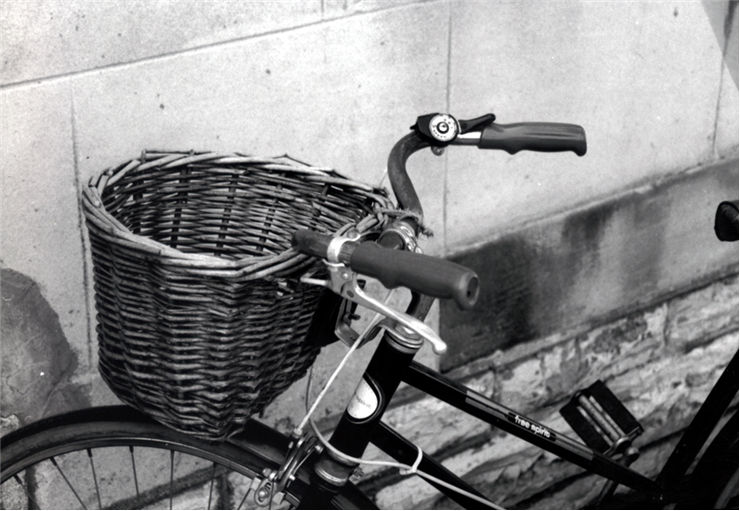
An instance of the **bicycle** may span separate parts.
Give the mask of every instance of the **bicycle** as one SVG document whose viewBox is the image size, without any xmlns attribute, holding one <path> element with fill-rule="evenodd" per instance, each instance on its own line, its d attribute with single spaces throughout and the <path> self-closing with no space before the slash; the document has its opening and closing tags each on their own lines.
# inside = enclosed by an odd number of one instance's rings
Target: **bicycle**
<svg viewBox="0 0 740 511">
<path fill-rule="evenodd" d="M 451 262 L 417 253 L 417 238 L 422 227 L 423 210 L 406 169 L 406 161 L 415 152 L 429 148 L 438 153 L 451 144 L 503 150 L 513 154 L 521 150 L 571 151 L 580 156 L 586 153 L 585 131 L 577 125 L 550 123 L 496 124 L 492 113 L 466 122 L 443 113 L 420 116 L 409 134 L 400 139 L 389 154 L 388 177 L 403 214 L 390 223 L 374 241 L 361 241 L 351 233 L 334 237 L 303 229 L 293 234 L 296 250 L 323 261 L 328 279 L 309 274 L 300 278 L 304 284 L 324 286 L 345 300 L 330 321 L 336 322 L 337 336 L 350 346 L 347 356 L 369 340 L 381 334 L 381 339 L 353 396 L 328 441 L 307 415 L 290 438 L 250 418 L 240 433 L 218 444 L 167 428 L 139 411 L 123 406 L 93 408 L 44 419 L 13 432 L 2 439 L 2 477 L 4 503 L 38 507 L 47 503 L 103 507 L 103 494 L 114 487 L 98 475 L 111 458 L 132 495 L 113 497 L 115 507 L 171 506 L 185 488 L 199 491 L 207 508 L 229 504 L 219 492 L 226 483 L 241 490 L 232 504 L 260 508 L 295 506 L 299 508 L 371 508 L 375 505 L 349 481 L 368 445 L 372 443 L 396 461 L 380 462 L 423 477 L 455 503 L 468 508 L 499 507 L 382 421 L 383 412 L 402 382 L 606 479 L 605 485 L 595 505 L 615 505 L 612 497 L 618 484 L 632 489 L 639 505 L 709 507 L 737 506 L 738 411 L 732 409 L 738 386 L 738 353 L 734 355 L 656 479 L 650 479 L 629 468 L 639 453 L 632 443 L 643 428 L 601 381 L 576 394 L 561 412 L 582 440 L 568 437 L 412 360 L 425 341 L 439 354 L 446 349 L 444 342 L 422 322 L 435 298 L 452 299 L 464 308 L 474 305 L 478 292 L 478 279 L 473 271 Z M 404 314 L 365 293 L 360 275 L 377 278 L 386 288 L 407 287 L 413 298 Z M 737 202 L 719 205 L 715 229 L 720 240 L 737 240 Z M 147 485 L 153 473 L 141 465 L 141 451 L 163 451 L 154 471 L 169 475 L 163 484 Z M 377 313 L 361 334 L 351 329 L 355 303 Z M 64 481 L 50 487 L 65 490 L 67 500 L 62 501 L 61 491 L 49 496 L 38 486 L 54 473 Z M 177 461 L 196 459 L 184 479 L 175 475 Z M 70 480 L 67 470 L 80 470 L 85 481 Z"/>
</svg>

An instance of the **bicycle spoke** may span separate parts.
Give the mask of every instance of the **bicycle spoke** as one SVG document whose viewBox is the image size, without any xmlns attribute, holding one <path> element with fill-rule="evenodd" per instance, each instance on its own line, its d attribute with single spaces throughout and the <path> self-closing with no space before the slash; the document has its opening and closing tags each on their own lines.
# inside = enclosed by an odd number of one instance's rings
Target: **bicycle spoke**
<svg viewBox="0 0 740 511">
<path fill-rule="evenodd" d="M 60 474 L 83 508 L 84 509 L 88 509 L 82 500 L 77 492 L 68 479 L 57 463 L 53 456 L 49 458 L 52 464 L 57 470 Z"/>
<path fill-rule="evenodd" d="M 174 469 L 174 451 L 170 449 L 170 473 L 169 496 L 169 509 L 172 510 L 173 496 L 173 492 L 172 487 L 173 489 Z"/>
<path fill-rule="evenodd" d="M 29 508 L 40 509 L 40 506 L 36 503 L 34 498 L 32 497 L 25 484 L 21 480 L 19 476 L 16 473 L 13 477 L 19 486 L 20 485 L 29 502 Z"/>
<path fill-rule="evenodd" d="M 133 474 L 134 483 L 137 497 L 141 496 L 140 495 L 136 467 L 134 453 L 134 447 L 132 444 L 129 448 L 131 458 Z"/>
<path fill-rule="evenodd" d="M 249 494 L 249 487 L 239 504 L 237 508 L 237 510 L 241 510 L 244 503 L 246 499 Z"/>
<path fill-rule="evenodd" d="M 90 463 L 94 481 L 96 493 L 98 504 L 99 509 L 102 509 L 102 504 L 97 477 L 94 464 L 92 451 L 88 447 L 87 452 Z"/>
<path fill-rule="evenodd" d="M 213 462 L 211 474 L 208 503 L 207 509 L 210 510 L 211 508 L 212 497 L 213 491 L 214 481 L 216 468 L 216 464 L 217 463 Z"/>
</svg>

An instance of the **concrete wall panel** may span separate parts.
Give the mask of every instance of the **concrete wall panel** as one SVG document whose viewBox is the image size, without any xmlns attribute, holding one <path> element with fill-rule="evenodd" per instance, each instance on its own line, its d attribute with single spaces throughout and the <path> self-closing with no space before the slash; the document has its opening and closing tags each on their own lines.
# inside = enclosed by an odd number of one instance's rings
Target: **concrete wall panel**
<svg viewBox="0 0 740 511">
<path fill-rule="evenodd" d="M 350 176 L 373 183 L 381 182 L 389 149 L 419 112 L 444 108 L 446 36 L 429 45 L 429 33 L 446 26 L 447 8 L 443 5 L 427 5 L 355 17 L 287 33 L 253 39 L 223 48 L 211 49 L 81 76 L 73 80 L 82 180 L 105 168 L 137 156 L 145 148 L 239 151 L 270 155 L 287 153 L 310 163 L 334 167 Z M 442 236 L 443 163 L 437 160 L 418 179 L 426 184 L 421 189 L 433 228 Z"/>
<path fill-rule="evenodd" d="M 43 294 L 57 314 L 63 331 L 82 364 L 88 361 L 88 342 L 81 240 L 77 195 L 69 89 L 65 86 L 51 86 L 42 85 L 0 92 L 0 160 L 2 164 L 2 247 L 0 251 L 2 265 L 25 275 L 37 283 Z"/>
<path fill-rule="evenodd" d="M 286 2 L 243 2 L 236 0 L 205 2 L 194 0 L 135 0 L 122 3 L 106 1 L 96 2 L 77 0 L 25 0 L 2 2 L 0 29 L 3 33 L 0 67 L 3 84 L 13 83 L 66 74 L 150 58 L 319 21 L 322 9 L 321 0 Z"/>
<path fill-rule="evenodd" d="M 323 18 L 327 19 L 365 12 L 370 12 L 399 6 L 413 3 L 428 2 L 434 0 L 322 0 Z"/>
<path fill-rule="evenodd" d="M 453 2 L 450 109 L 461 115 L 475 115 L 491 109 L 502 123 L 526 121 L 571 122 L 585 126 L 590 150 L 583 159 L 567 154 L 520 153 L 514 156 L 465 149 L 451 157 L 447 211 L 448 251 L 454 252 L 459 244 L 467 244 L 498 229 L 565 208 L 595 196 L 608 194 L 634 183 L 711 159 L 722 59 L 714 34 L 701 4 L 629 2 L 564 2 L 540 3 L 511 1 L 503 2 Z"/>
</svg>

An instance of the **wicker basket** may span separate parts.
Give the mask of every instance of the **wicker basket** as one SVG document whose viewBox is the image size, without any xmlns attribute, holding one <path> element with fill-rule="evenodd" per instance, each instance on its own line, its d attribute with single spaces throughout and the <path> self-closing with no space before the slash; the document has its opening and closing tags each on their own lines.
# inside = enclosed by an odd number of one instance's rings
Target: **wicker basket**
<svg viewBox="0 0 740 511">
<path fill-rule="evenodd" d="M 172 428 L 212 440 L 222 439 L 237 432 L 250 416 L 261 411 L 280 392 L 305 373 L 320 349 L 305 339 L 322 290 L 299 282 L 299 277 L 310 270 L 322 272 L 322 264 L 291 249 L 291 234 L 300 227 L 337 234 L 351 228 L 371 236 L 387 222 L 384 211 L 393 206 L 384 191 L 350 180 L 333 171 L 311 167 L 288 158 L 260 158 L 238 154 L 144 152 L 141 158 L 111 169 L 89 183 L 82 198 L 91 244 L 98 326 L 99 366 L 102 376 L 119 398 Z"/>
</svg>

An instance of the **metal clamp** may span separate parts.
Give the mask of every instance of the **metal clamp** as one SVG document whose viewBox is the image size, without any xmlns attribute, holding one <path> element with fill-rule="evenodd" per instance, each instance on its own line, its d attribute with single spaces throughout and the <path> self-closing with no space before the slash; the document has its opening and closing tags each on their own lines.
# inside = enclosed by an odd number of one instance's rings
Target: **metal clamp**
<svg viewBox="0 0 740 511">
<path fill-rule="evenodd" d="M 287 455 L 285 460 L 275 476 L 275 487 L 276 491 L 282 491 L 289 483 L 295 479 L 295 472 L 312 453 L 316 448 L 318 444 L 318 439 L 312 435 L 304 435 L 298 438 L 293 438 Z"/>
<path fill-rule="evenodd" d="M 439 355 L 447 351 L 447 345 L 436 333 L 433 329 L 421 321 L 406 314 L 395 310 L 365 293 L 359 284 L 357 278 L 357 274 L 344 264 L 338 263 L 325 262 L 329 272 L 329 280 L 323 280 L 306 277 L 301 277 L 301 282 L 308 284 L 325 286 L 346 299 L 384 316 L 411 330 L 430 343 L 434 352 Z"/>
<path fill-rule="evenodd" d="M 399 236 L 403 241 L 405 249 L 408 251 L 416 253 L 424 253 L 419 245 L 417 238 L 413 229 L 406 221 L 397 221 L 385 228 L 384 233 L 393 233 Z"/>
</svg>

